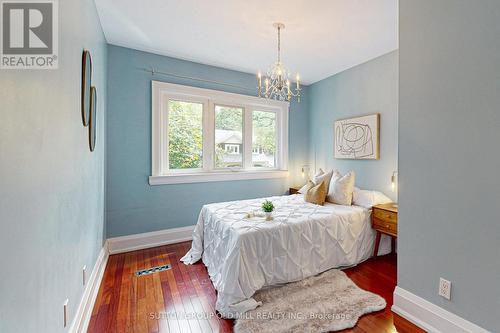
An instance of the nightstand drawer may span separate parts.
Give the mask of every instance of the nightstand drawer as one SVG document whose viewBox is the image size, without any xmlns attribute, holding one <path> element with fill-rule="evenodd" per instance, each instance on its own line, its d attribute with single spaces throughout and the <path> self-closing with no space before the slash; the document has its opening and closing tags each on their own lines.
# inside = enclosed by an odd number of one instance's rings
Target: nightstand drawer
<svg viewBox="0 0 500 333">
<path fill-rule="evenodd" d="M 385 231 L 393 234 L 397 234 L 397 223 L 390 221 L 382 220 L 374 216 L 373 221 L 373 227 L 381 231 Z"/>
<path fill-rule="evenodd" d="M 393 223 L 397 223 L 397 213 L 395 213 L 390 211 L 379 209 L 374 209 L 373 211 L 374 217 L 383 221 L 391 222 Z"/>
</svg>

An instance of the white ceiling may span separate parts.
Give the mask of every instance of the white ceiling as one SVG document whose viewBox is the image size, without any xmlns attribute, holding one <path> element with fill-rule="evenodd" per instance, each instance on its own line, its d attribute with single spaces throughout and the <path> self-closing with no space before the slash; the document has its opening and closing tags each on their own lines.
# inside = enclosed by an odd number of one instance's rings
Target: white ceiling
<svg viewBox="0 0 500 333">
<path fill-rule="evenodd" d="M 285 23 L 286 27 L 282 34 L 282 60 L 292 73 L 299 72 L 304 84 L 310 84 L 398 48 L 397 26 L 398 0 L 197 0 L 95 0 L 107 41 L 111 44 L 251 73 L 255 73 L 259 70 L 265 71 L 276 59 L 276 31 L 271 25 L 277 21 Z"/>
</svg>

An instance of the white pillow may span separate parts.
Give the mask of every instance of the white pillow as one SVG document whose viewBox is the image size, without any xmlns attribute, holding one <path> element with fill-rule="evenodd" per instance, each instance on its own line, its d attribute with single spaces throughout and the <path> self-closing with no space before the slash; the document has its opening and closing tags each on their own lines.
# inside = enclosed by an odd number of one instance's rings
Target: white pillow
<svg viewBox="0 0 500 333">
<path fill-rule="evenodd" d="M 370 208 L 376 205 L 381 204 L 390 203 L 393 201 L 381 192 L 378 191 L 362 190 L 356 187 L 353 194 L 353 204 L 359 206 L 366 208 Z"/>
<path fill-rule="evenodd" d="M 308 181 L 305 185 L 298 190 L 298 193 L 303 194 L 304 194 L 311 188 L 315 186 L 315 185 L 312 181 Z"/>
<path fill-rule="evenodd" d="M 316 185 L 315 181 L 314 183 L 314 178 L 315 180 L 317 176 L 318 177 L 324 174 L 324 172 L 320 167 L 318 171 L 315 175 L 314 175 L 312 180 L 310 180 L 297 191 L 297 192 L 301 194 L 305 194 L 308 190 Z M 308 182 L 312 182 L 312 184 L 311 184 Z"/>
<path fill-rule="evenodd" d="M 322 182 L 326 183 L 325 184 L 326 189 L 328 189 L 334 172 L 333 170 L 329 171 L 330 172 L 325 173 L 320 169 L 318 173 L 318 174 L 315 175 L 313 179 L 314 184 L 317 185 L 321 183 Z M 338 173 L 338 171 L 334 171 L 336 172 Z"/>
<path fill-rule="evenodd" d="M 353 196 L 355 181 L 355 171 L 350 171 L 342 177 L 339 172 L 334 178 L 333 176 L 330 184 L 328 193 L 327 197 L 327 201 L 337 204 L 350 206 L 352 204 Z"/>
<path fill-rule="evenodd" d="M 316 179 L 315 178 L 320 176 L 324 174 L 324 170 L 323 172 L 322 168 L 319 168 L 318 172 L 314 175 L 312 180 Z"/>
</svg>

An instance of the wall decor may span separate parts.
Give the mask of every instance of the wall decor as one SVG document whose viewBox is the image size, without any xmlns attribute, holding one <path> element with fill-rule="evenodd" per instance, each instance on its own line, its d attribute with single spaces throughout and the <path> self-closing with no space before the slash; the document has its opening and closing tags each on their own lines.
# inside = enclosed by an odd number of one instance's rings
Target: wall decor
<svg viewBox="0 0 500 333">
<path fill-rule="evenodd" d="M 90 92 L 92 73 L 92 62 L 90 52 L 84 49 L 82 56 L 82 76 L 81 99 L 81 109 L 83 125 L 87 127 L 89 123 L 90 111 L 90 102 L 91 104 L 90 96 Z"/>
<path fill-rule="evenodd" d="M 90 101 L 89 126 L 89 143 L 90 151 L 93 152 L 95 148 L 96 141 L 96 137 L 97 105 L 97 91 L 96 89 L 93 85 L 90 89 Z"/>
<path fill-rule="evenodd" d="M 380 114 L 375 114 L 339 120 L 335 121 L 334 128 L 334 157 L 338 159 L 379 159 L 379 140 Z"/>
</svg>

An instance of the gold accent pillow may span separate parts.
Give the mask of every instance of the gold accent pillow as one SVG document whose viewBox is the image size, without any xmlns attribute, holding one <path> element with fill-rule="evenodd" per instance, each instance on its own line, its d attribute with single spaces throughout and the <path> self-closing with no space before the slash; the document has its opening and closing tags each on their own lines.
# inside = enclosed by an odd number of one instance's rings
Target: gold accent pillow
<svg viewBox="0 0 500 333">
<path fill-rule="evenodd" d="M 323 180 L 320 184 L 316 185 L 308 190 L 307 191 L 304 196 L 304 200 L 307 202 L 323 206 L 326 198 L 327 193 L 327 189 L 324 181 Z"/>
</svg>

